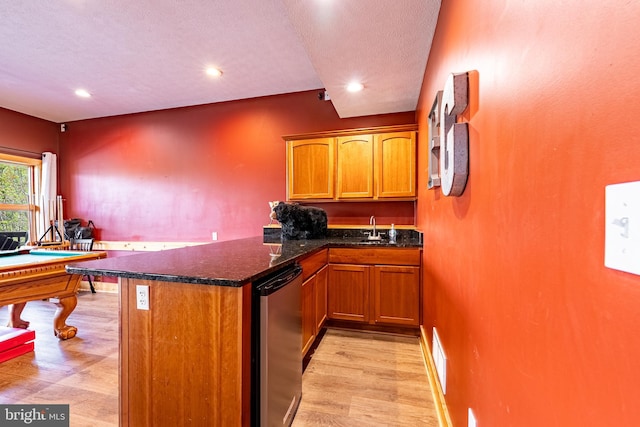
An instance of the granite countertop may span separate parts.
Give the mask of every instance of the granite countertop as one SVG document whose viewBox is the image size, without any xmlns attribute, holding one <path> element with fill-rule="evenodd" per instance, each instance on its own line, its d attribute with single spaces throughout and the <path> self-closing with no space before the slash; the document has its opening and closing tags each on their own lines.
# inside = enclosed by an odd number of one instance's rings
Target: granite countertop
<svg viewBox="0 0 640 427">
<path fill-rule="evenodd" d="M 334 247 L 391 247 L 422 248 L 422 243 L 417 239 L 400 239 L 397 244 L 390 244 L 385 240 L 378 242 L 362 242 L 363 238 L 347 237 L 329 237 L 324 239 L 302 240 L 283 240 L 267 236 L 259 236 L 248 238 L 211 243 L 155 252 L 148 252 L 66 265 L 66 271 L 75 274 L 108 276 L 148 280 L 153 280 L 210 285 L 239 287 L 249 282 L 255 281 L 293 263 L 297 260 L 323 248 Z"/>
</svg>

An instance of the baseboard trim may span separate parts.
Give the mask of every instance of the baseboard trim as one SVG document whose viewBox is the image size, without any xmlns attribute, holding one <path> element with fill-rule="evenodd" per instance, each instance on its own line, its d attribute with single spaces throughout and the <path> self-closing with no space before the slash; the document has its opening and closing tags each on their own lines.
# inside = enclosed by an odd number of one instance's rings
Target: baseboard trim
<svg viewBox="0 0 640 427">
<path fill-rule="evenodd" d="M 113 293 L 119 293 L 118 287 L 118 283 L 106 282 L 92 280 L 93 285 L 96 292 Z M 82 291 L 86 291 L 90 292 L 91 290 L 89 282 L 85 280 L 81 280 L 79 290 Z"/>
<path fill-rule="evenodd" d="M 449 415 L 441 385 L 436 370 L 427 333 L 422 324 L 420 327 L 420 341 L 423 357 L 429 380 L 438 417 L 440 427 L 452 427 L 452 423 Z"/>
<path fill-rule="evenodd" d="M 420 332 L 417 327 L 408 327 L 374 324 L 376 325 L 332 319 L 327 319 L 326 326 L 340 329 L 355 330 L 403 335 L 419 337 Z"/>
<path fill-rule="evenodd" d="M 103 241 L 95 240 L 93 247 L 94 250 L 131 251 L 156 251 L 179 248 L 190 246 L 196 246 L 213 242 L 144 242 L 122 241 Z"/>
</svg>

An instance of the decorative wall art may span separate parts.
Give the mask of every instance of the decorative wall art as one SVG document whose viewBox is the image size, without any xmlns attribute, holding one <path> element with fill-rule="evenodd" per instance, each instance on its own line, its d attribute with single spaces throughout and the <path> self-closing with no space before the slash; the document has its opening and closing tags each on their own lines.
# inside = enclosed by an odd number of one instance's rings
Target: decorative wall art
<svg viewBox="0 0 640 427">
<path fill-rule="evenodd" d="M 444 196 L 459 196 L 463 194 L 467 182 L 469 159 L 468 155 L 469 143 L 468 123 L 458 123 L 458 116 L 468 107 L 469 93 L 469 76 L 467 72 L 451 74 L 448 77 L 443 90 L 437 93 L 429 115 L 429 148 L 428 185 L 429 189 L 440 186 Z"/>
</svg>

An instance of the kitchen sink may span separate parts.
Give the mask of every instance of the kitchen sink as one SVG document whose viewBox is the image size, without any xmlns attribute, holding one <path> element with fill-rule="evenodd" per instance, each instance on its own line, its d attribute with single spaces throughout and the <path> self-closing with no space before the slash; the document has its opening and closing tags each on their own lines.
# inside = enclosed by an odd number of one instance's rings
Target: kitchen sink
<svg viewBox="0 0 640 427">
<path fill-rule="evenodd" d="M 374 245 L 379 245 L 385 243 L 384 241 L 380 240 L 372 240 L 364 239 L 360 241 L 361 244 Z"/>
</svg>

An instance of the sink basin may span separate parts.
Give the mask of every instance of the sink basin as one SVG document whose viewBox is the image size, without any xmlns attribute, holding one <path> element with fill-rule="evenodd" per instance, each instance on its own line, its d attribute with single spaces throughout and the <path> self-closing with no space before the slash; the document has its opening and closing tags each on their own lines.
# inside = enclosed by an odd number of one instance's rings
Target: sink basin
<svg viewBox="0 0 640 427">
<path fill-rule="evenodd" d="M 376 245 L 382 244 L 384 242 L 380 239 L 376 240 L 364 239 L 360 241 L 361 244 Z"/>
</svg>

